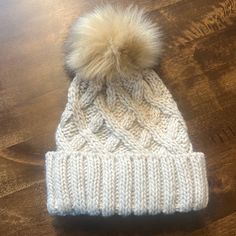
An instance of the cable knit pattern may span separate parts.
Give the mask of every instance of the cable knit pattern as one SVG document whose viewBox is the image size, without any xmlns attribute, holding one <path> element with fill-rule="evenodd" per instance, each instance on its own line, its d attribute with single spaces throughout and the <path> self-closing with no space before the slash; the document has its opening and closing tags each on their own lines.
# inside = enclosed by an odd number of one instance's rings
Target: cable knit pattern
<svg viewBox="0 0 236 236">
<path fill-rule="evenodd" d="M 171 213 L 176 211 L 183 212 L 204 208 L 208 201 L 208 187 L 206 175 L 204 154 L 193 152 L 191 143 L 188 136 L 185 123 L 171 95 L 156 73 L 152 70 L 145 70 L 141 73 L 133 74 L 131 78 L 85 81 L 77 74 L 69 87 L 68 101 L 56 133 L 57 151 L 46 153 L 46 169 L 48 202 L 47 203 L 48 209 L 51 214 L 64 215 L 68 214 L 73 215 L 84 214 L 109 216 L 114 214 L 125 215 L 133 214 L 138 215 L 144 214 Z"/>
</svg>

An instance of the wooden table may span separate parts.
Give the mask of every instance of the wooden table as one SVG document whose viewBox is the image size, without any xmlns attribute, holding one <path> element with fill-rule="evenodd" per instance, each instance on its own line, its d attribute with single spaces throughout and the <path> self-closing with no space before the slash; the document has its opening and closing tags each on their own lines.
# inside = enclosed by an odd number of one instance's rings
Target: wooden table
<svg viewBox="0 0 236 236">
<path fill-rule="evenodd" d="M 165 33 L 165 51 L 156 70 L 174 96 L 187 123 L 194 150 L 206 152 L 210 194 L 209 206 L 203 211 L 168 216 L 116 217 L 105 218 L 84 216 L 55 218 L 48 215 L 46 208 L 44 153 L 55 148 L 54 133 L 65 105 L 69 80 L 63 68 L 63 43 L 69 27 L 75 18 L 104 1 L 54 0 L 0 0 L 0 7 L 0 148 L 0 235 L 126 235 L 189 235 L 236 236 L 236 95 L 236 0 L 139 0 L 134 2 L 145 7 L 155 21 L 159 22 Z M 112 1 L 112 3 L 119 2 L 125 6 L 131 1 Z"/>
</svg>

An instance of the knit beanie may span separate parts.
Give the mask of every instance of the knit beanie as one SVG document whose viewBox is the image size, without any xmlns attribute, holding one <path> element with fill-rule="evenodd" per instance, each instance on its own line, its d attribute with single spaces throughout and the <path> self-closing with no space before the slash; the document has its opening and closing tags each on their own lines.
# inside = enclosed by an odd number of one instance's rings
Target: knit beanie
<svg viewBox="0 0 236 236">
<path fill-rule="evenodd" d="M 108 216 L 113 215 L 134 215 L 183 212 L 200 209 L 206 207 L 208 200 L 208 187 L 206 175 L 205 158 L 203 153 L 193 151 L 184 120 L 172 96 L 153 68 L 156 63 L 161 50 L 160 40 L 161 36 L 159 29 L 142 10 L 135 7 L 122 8 L 106 6 L 98 8 L 78 19 L 73 26 L 67 42 L 67 49 L 66 64 L 76 74 L 69 87 L 68 100 L 56 132 L 56 140 L 57 150 L 46 153 L 47 208 L 50 214 L 57 215 L 79 215 L 83 214 Z"/>
</svg>

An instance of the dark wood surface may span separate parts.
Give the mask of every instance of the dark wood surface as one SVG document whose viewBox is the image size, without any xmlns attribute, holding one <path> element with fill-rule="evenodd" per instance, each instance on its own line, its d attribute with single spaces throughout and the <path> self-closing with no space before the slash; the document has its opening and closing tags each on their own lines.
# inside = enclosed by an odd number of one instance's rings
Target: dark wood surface
<svg viewBox="0 0 236 236">
<path fill-rule="evenodd" d="M 63 43 L 70 25 L 76 17 L 105 1 L 53 0 L 0 0 L 0 170 L 0 235 L 163 235 L 185 235 L 236 236 L 236 89 L 236 0 L 143 0 L 135 1 L 138 5 L 146 7 L 153 19 L 161 24 L 165 35 L 165 51 L 159 65 L 155 68 L 174 96 L 186 121 L 194 148 L 206 153 L 210 195 L 209 205 L 205 210 L 183 214 L 135 217 L 124 218 L 120 217 L 101 218 L 97 217 L 52 217 L 47 214 L 46 205 L 44 153 L 55 148 L 54 133 L 65 105 L 69 80 L 63 68 Z M 111 3 L 128 4 L 132 1 L 117 1 Z"/>
</svg>

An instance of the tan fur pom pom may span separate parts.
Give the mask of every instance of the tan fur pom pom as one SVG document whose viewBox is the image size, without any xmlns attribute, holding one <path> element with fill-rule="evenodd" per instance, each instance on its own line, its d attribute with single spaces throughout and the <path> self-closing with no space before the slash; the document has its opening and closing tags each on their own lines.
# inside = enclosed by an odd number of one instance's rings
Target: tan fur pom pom
<svg viewBox="0 0 236 236">
<path fill-rule="evenodd" d="M 92 12 L 78 19 L 72 28 L 71 34 L 69 36 L 67 44 L 68 48 L 68 53 L 66 59 L 66 64 L 71 70 L 79 73 L 86 79 L 102 78 L 117 75 L 119 75 L 127 77 L 134 72 L 153 67 L 157 63 L 157 59 L 160 53 L 161 47 L 160 39 L 161 35 L 159 29 L 145 14 L 143 10 L 140 10 L 136 7 L 129 7 L 125 9 L 121 8 L 115 8 L 109 5 L 102 8 L 98 8 Z"/>
</svg>

